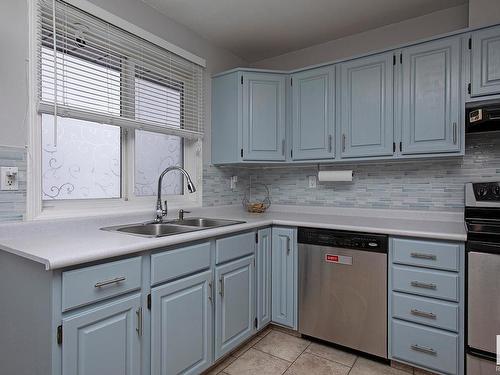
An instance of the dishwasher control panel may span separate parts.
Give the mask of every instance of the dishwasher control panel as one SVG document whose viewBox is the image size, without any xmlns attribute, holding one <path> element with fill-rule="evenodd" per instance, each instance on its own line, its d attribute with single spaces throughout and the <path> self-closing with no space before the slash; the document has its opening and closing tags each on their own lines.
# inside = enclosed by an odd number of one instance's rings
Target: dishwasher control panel
<svg viewBox="0 0 500 375">
<path fill-rule="evenodd" d="M 302 243 L 322 246 L 344 248 L 380 252 L 387 252 L 388 244 L 388 236 L 386 235 L 362 233 L 324 229 L 308 228 L 298 228 L 298 243 Z"/>
</svg>

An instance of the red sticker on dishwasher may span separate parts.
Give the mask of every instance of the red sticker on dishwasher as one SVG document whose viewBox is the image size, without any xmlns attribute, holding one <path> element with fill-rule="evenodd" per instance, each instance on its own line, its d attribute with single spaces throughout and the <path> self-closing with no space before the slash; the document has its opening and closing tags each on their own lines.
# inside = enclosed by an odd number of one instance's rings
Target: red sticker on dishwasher
<svg viewBox="0 0 500 375">
<path fill-rule="evenodd" d="M 325 262 L 330 263 L 342 264 L 347 265 L 352 265 L 353 261 L 352 257 L 348 256 L 338 255 L 329 254 L 325 254 Z"/>
</svg>

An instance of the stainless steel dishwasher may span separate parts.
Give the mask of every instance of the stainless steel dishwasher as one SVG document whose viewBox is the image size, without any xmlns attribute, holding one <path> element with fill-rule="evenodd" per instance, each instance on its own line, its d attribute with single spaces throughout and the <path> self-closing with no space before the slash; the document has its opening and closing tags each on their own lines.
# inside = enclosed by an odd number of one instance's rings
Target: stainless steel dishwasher
<svg viewBox="0 0 500 375">
<path fill-rule="evenodd" d="M 320 229 L 298 228 L 299 270 L 299 333 L 381 357 L 387 358 L 387 258 L 388 236 L 382 235 Z"/>
</svg>

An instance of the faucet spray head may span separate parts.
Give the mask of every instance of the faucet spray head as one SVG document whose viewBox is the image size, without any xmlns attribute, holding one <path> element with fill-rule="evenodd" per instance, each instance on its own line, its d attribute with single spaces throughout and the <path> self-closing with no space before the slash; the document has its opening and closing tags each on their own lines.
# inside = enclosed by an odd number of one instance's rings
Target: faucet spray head
<svg viewBox="0 0 500 375">
<path fill-rule="evenodd" d="M 187 188 L 190 193 L 192 193 L 196 192 L 196 188 L 192 181 L 189 179 L 187 182 Z"/>
</svg>

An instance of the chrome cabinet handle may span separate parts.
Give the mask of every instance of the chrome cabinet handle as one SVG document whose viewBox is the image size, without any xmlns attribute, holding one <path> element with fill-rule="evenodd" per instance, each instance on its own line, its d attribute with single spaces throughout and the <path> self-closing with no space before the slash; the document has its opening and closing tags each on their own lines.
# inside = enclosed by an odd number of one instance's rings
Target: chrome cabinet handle
<svg viewBox="0 0 500 375">
<path fill-rule="evenodd" d="M 126 277 L 119 277 L 109 280 L 97 282 L 94 286 L 96 288 L 101 288 L 101 287 L 122 282 L 126 280 Z"/>
<path fill-rule="evenodd" d="M 224 282 L 222 276 L 219 280 L 220 285 L 220 289 L 219 293 L 221 297 L 224 297 Z"/>
<path fill-rule="evenodd" d="M 410 346 L 412 350 L 417 351 L 428 354 L 433 355 L 437 355 L 437 350 L 436 352 L 433 348 L 417 345 L 418 344 L 414 344 Z"/>
<path fill-rule="evenodd" d="M 287 237 L 287 257 L 290 253 L 291 249 L 290 242 L 291 242 L 290 237 Z"/>
<path fill-rule="evenodd" d="M 437 260 L 437 256 L 433 254 L 429 254 L 413 252 L 411 254 L 412 259 L 413 258 L 424 259 L 433 260 Z"/>
<path fill-rule="evenodd" d="M 428 312 L 417 310 L 419 309 L 411 309 L 411 314 L 417 316 L 423 317 L 431 319 L 435 319 L 438 317 L 433 313 Z"/>
<path fill-rule="evenodd" d="M 282 154 L 284 157 L 285 153 L 285 139 L 283 139 L 282 142 Z"/>
<path fill-rule="evenodd" d="M 208 298 L 211 304 L 212 302 L 213 304 L 213 291 L 212 282 L 209 282 L 209 294 Z"/>
<path fill-rule="evenodd" d="M 453 144 L 457 145 L 457 124 L 455 121 L 453 124 Z"/>
<path fill-rule="evenodd" d="M 136 330 L 140 338 L 141 337 L 143 336 L 143 312 L 142 307 L 136 311 L 137 319 L 137 326 Z"/>
<path fill-rule="evenodd" d="M 344 133 L 342 136 L 342 151 L 345 152 L 346 148 L 346 136 Z"/>
<path fill-rule="evenodd" d="M 329 135 L 328 138 L 328 152 L 331 153 L 332 151 L 332 135 Z"/>
<path fill-rule="evenodd" d="M 417 281 L 411 281 L 411 286 L 419 288 L 429 289 L 436 290 L 437 288 L 436 284 L 430 283 L 425 283 Z"/>
</svg>

